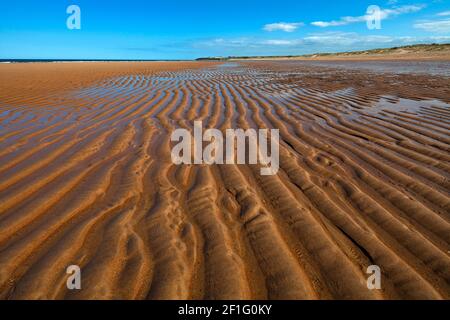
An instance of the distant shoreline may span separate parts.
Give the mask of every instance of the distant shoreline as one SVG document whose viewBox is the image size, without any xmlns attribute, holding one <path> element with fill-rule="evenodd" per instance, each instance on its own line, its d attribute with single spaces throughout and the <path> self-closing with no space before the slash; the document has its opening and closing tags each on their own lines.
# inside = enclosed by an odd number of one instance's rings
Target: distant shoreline
<svg viewBox="0 0 450 320">
<path fill-rule="evenodd" d="M 422 60 L 427 59 L 446 60 L 450 60 L 450 43 L 446 44 L 426 44 L 412 45 L 397 47 L 375 49 L 359 51 L 355 51 L 331 53 L 320 53 L 301 55 L 273 56 L 240 56 L 218 57 L 210 57 L 198 58 L 197 61 L 231 61 L 254 60 L 350 60 L 354 59 L 356 60 L 397 59 L 413 59 Z"/>
</svg>

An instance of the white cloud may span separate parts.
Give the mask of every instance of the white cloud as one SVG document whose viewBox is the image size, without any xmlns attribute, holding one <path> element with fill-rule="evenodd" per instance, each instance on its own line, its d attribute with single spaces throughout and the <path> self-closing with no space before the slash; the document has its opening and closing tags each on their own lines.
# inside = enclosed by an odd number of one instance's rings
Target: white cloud
<svg viewBox="0 0 450 320">
<path fill-rule="evenodd" d="M 445 12 L 441 12 L 436 15 L 438 16 L 450 16 L 450 11 L 443 11 Z"/>
<path fill-rule="evenodd" d="M 316 21 L 311 23 L 312 25 L 320 27 L 324 27 L 337 26 L 347 25 L 352 23 L 363 22 L 367 21 L 367 19 L 372 19 L 372 17 L 367 15 L 362 16 L 348 16 L 342 17 L 338 20 L 328 21 Z M 389 9 L 381 9 L 380 14 L 380 19 L 385 19 L 403 14 L 417 12 L 423 9 L 426 5 L 406 5 L 398 7 Z"/>
<path fill-rule="evenodd" d="M 268 45 L 283 46 L 288 46 L 297 44 L 299 42 L 296 40 L 285 40 L 269 39 L 271 40 L 267 40 L 263 41 L 263 43 Z"/>
<path fill-rule="evenodd" d="M 267 40 L 259 41 L 259 45 L 278 46 L 283 46 L 287 47 L 291 46 L 300 46 L 304 44 L 305 43 L 304 38 L 297 38 L 295 39 L 271 39 Z"/>
<path fill-rule="evenodd" d="M 217 38 L 199 41 L 194 44 L 195 47 L 204 47 L 221 48 L 219 47 L 226 48 L 240 48 L 254 45 L 252 39 L 241 37 L 243 38 L 235 38 L 231 39 Z"/>
<path fill-rule="evenodd" d="M 446 19 L 448 20 L 431 21 L 419 22 L 415 24 L 414 25 L 415 28 L 424 30 L 429 32 L 442 33 L 446 33 L 450 32 L 450 19 Z"/>
<path fill-rule="evenodd" d="M 405 5 L 403 6 L 402 6 L 390 9 L 383 9 L 381 10 L 381 14 L 383 18 L 387 18 L 391 16 L 395 16 L 403 14 L 418 12 L 419 11 L 426 7 L 425 5 Z"/>
<path fill-rule="evenodd" d="M 304 25 L 304 24 L 300 22 L 294 23 L 278 22 L 280 23 L 276 23 L 266 24 L 263 28 L 263 30 L 271 32 L 276 31 L 292 32 L 296 30 L 299 27 Z"/>
<path fill-rule="evenodd" d="M 355 17 L 349 16 L 345 16 L 347 17 L 343 17 L 336 21 L 327 21 L 329 22 L 321 21 L 316 21 L 311 23 L 312 25 L 320 27 L 339 26 L 357 22 L 361 22 L 366 21 L 366 16 Z"/>
</svg>

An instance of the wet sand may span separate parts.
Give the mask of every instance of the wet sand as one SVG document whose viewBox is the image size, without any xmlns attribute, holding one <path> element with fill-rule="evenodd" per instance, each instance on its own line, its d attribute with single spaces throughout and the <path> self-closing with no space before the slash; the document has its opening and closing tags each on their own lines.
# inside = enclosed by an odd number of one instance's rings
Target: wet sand
<svg viewBox="0 0 450 320">
<path fill-rule="evenodd" d="M 450 78 L 440 75 L 380 72 L 288 61 L 229 63 L 41 63 L 0 65 L 0 299 L 450 299 Z M 170 135 L 176 127 L 192 129 L 195 120 L 201 120 L 208 128 L 275 128 L 280 130 L 280 170 L 275 176 L 261 176 L 258 165 L 177 165 L 172 164 Z M 82 291 L 66 289 L 66 267 L 79 264 L 82 271 Z M 382 290 L 368 290 L 366 283 L 368 265 L 379 265 L 382 271 Z"/>
</svg>

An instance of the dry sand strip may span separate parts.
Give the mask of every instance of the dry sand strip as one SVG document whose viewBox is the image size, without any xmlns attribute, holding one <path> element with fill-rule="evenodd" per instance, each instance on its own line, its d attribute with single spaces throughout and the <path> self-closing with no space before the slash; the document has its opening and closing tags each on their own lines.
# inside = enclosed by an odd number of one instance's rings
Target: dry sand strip
<svg viewBox="0 0 450 320">
<path fill-rule="evenodd" d="M 0 66 L 0 299 L 450 299 L 450 78 L 423 75 L 385 74 L 322 67 L 290 62 L 242 62 L 238 64 L 181 62 L 177 63 L 58 63 L 9 64 Z M 276 176 L 262 176 L 257 165 L 174 165 L 171 160 L 170 134 L 177 128 L 191 129 L 195 120 L 201 120 L 207 128 L 276 128 L 280 130 L 280 170 Z M 66 268 L 70 265 L 80 265 L 82 272 L 82 290 L 68 290 Z M 382 271 L 382 290 L 368 290 L 366 269 L 369 265 L 379 265 Z"/>
</svg>

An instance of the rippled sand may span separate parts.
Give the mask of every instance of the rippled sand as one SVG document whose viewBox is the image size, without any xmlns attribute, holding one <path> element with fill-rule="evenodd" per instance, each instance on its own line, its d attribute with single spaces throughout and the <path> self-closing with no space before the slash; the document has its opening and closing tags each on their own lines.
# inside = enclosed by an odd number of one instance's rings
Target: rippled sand
<svg viewBox="0 0 450 320">
<path fill-rule="evenodd" d="M 0 298 L 7 299 L 203 299 L 450 299 L 450 79 L 438 76 L 380 73 L 287 62 L 247 62 L 227 64 L 186 62 L 182 63 L 121 63 L 9 64 L 0 66 Z M 170 135 L 175 128 L 192 128 L 194 120 L 202 120 L 207 128 L 276 128 L 281 131 L 280 170 L 276 176 L 261 176 L 258 165 L 172 165 Z M 69 291 L 66 287 L 66 267 L 79 264 L 82 271 L 82 290 Z M 382 269 L 382 290 L 368 290 L 366 268 L 375 264 Z"/>
</svg>

